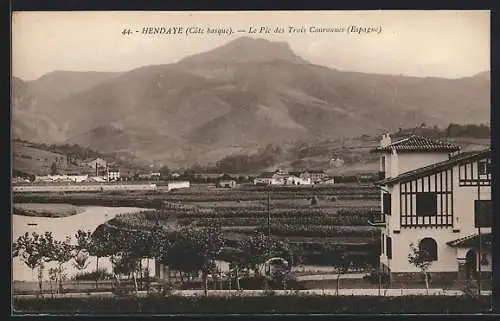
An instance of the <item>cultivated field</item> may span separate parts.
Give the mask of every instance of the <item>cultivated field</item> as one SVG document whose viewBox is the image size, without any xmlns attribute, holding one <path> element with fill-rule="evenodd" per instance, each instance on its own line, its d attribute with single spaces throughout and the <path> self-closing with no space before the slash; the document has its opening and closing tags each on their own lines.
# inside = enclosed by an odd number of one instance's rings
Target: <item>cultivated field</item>
<svg viewBox="0 0 500 321">
<path fill-rule="evenodd" d="M 330 265 L 328 252 L 339 250 L 346 251 L 355 259 L 354 266 L 358 268 L 377 265 L 380 246 L 378 231 L 369 225 L 369 220 L 379 216 L 379 192 L 375 187 L 352 184 L 339 184 L 328 186 L 288 187 L 244 186 L 232 189 L 220 188 L 209 188 L 202 186 L 168 192 L 163 191 L 120 193 L 58 193 L 14 195 L 15 202 L 26 201 L 58 203 L 67 203 L 76 205 L 123 206 L 157 208 L 157 212 L 117 216 L 113 223 L 125 226 L 153 226 L 157 221 L 171 228 L 178 226 L 205 226 L 215 222 L 222 227 L 229 247 L 235 247 L 238 242 L 256 231 L 268 233 L 268 205 L 269 211 L 272 237 L 291 243 L 301 255 L 302 263 L 308 265 Z"/>
</svg>

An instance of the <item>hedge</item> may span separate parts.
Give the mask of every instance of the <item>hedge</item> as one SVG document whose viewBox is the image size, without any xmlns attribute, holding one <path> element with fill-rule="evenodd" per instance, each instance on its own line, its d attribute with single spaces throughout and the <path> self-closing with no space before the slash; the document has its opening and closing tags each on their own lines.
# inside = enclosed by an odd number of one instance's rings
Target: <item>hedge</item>
<svg viewBox="0 0 500 321">
<path fill-rule="evenodd" d="M 267 295 L 269 296 L 251 297 L 232 296 L 228 297 L 186 297 L 170 296 L 166 297 L 152 296 L 144 298 L 126 297 L 104 297 L 40 299 L 36 298 L 14 298 L 13 304 L 15 313 L 83 313 L 94 314 L 140 313 L 187 314 L 230 313 L 252 314 L 257 313 L 296 313 L 300 314 L 321 313 L 353 313 L 357 314 L 390 313 L 475 313 L 488 311 L 490 304 L 490 297 L 475 298 L 462 296 L 410 296 L 394 297 L 372 296 L 309 296 L 293 295 L 289 296 Z"/>
</svg>

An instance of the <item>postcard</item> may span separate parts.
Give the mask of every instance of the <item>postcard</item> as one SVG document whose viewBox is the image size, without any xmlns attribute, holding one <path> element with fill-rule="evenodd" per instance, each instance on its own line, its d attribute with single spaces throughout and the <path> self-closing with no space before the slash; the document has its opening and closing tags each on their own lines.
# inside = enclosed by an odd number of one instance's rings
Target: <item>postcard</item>
<svg viewBox="0 0 500 321">
<path fill-rule="evenodd" d="M 483 313 L 491 310 L 492 268 L 490 21 L 490 11 L 379 10 L 375 11 L 203 11 L 182 12 L 138 11 L 13 12 L 12 20 L 12 283 L 13 313 L 163 314 L 460 313 Z"/>
</svg>

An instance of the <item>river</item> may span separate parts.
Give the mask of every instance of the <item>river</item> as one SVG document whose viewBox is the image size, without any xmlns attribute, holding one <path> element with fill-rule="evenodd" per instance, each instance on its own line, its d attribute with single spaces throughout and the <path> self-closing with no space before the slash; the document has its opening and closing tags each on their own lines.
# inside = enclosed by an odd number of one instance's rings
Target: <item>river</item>
<svg viewBox="0 0 500 321">
<path fill-rule="evenodd" d="M 13 232 L 12 234 L 14 242 L 20 235 L 27 233 L 38 232 L 36 233 L 52 232 L 54 239 L 63 240 L 68 236 L 72 236 L 72 243 L 76 242 L 74 236 L 79 229 L 93 231 L 101 224 L 119 214 L 137 212 L 146 210 L 142 208 L 119 207 L 83 206 L 84 211 L 76 215 L 60 218 L 33 217 L 17 215 L 13 215 Z M 14 258 L 12 270 L 14 281 L 37 281 L 37 276 L 36 271 L 32 272 L 19 258 Z M 75 276 L 76 273 L 85 271 L 88 272 L 94 271 L 96 267 L 96 258 L 91 256 L 88 260 L 89 264 L 84 270 L 80 271 L 75 268 L 72 261 L 65 263 L 67 277 Z M 111 272 L 111 262 L 106 258 L 99 258 L 99 269 L 104 268 Z M 46 265 L 45 274 L 45 280 L 48 276 L 48 269 L 55 266 L 55 262 L 51 262 Z M 154 275 L 154 263 L 150 262 L 151 275 Z"/>
</svg>

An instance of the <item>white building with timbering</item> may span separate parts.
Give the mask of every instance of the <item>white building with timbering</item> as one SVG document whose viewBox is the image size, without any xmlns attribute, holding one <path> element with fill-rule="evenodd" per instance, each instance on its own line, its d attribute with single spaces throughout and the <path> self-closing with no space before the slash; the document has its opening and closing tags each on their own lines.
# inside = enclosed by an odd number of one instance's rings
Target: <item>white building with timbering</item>
<svg viewBox="0 0 500 321">
<path fill-rule="evenodd" d="M 477 278 L 479 271 L 490 274 L 492 269 L 491 226 L 492 217 L 491 196 L 491 150 L 461 153 L 458 146 L 418 136 L 413 136 L 393 142 L 389 135 L 384 135 L 378 148 L 371 151 L 380 154 L 380 169 L 384 178 L 377 183 L 381 191 L 381 220 L 371 223 L 381 228 L 381 247 L 380 264 L 382 269 L 390 273 L 391 279 L 412 278 L 420 271 L 408 261 L 411 244 L 427 252 L 432 262 L 429 270 L 433 278 L 452 280 L 457 278 L 464 279 Z"/>
</svg>

